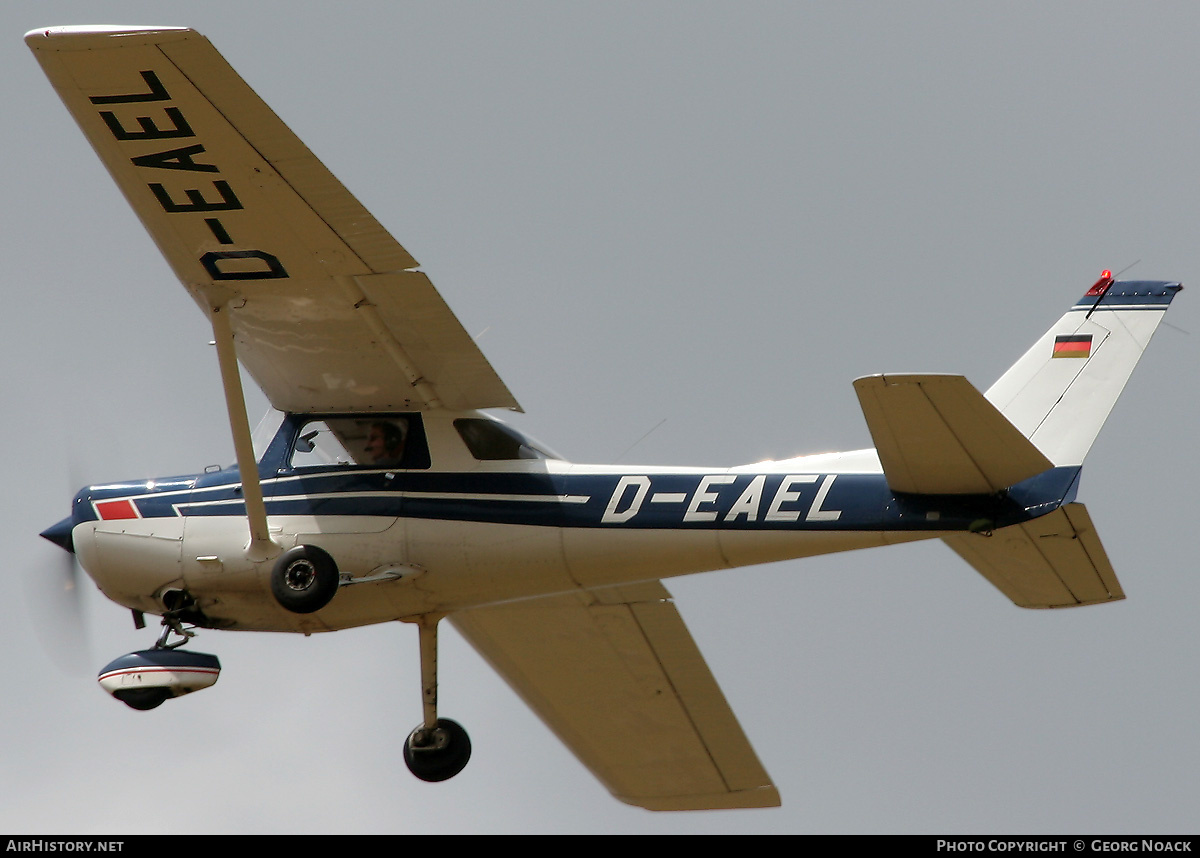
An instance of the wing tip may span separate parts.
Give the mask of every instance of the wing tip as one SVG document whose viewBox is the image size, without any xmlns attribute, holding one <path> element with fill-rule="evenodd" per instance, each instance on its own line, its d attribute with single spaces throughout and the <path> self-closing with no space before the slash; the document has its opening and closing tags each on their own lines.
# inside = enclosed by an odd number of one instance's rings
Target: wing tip
<svg viewBox="0 0 1200 858">
<path fill-rule="evenodd" d="M 678 795 L 672 796 L 625 796 L 613 794 L 616 798 L 624 803 L 654 811 L 669 811 L 747 809 L 781 807 L 781 800 L 778 790 L 772 785 L 768 785 L 713 794 Z"/>
<path fill-rule="evenodd" d="M 28 31 L 24 36 L 25 42 L 31 47 L 64 40 L 76 42 L 100 40 L 124 37 L 144 37 L 148 35 L 183 35 L 193 33 L 191 28 L 167 26 L 118 25 L 90 24 L 92 25 L 70 25 L 41 27 Z"/>
</svg>

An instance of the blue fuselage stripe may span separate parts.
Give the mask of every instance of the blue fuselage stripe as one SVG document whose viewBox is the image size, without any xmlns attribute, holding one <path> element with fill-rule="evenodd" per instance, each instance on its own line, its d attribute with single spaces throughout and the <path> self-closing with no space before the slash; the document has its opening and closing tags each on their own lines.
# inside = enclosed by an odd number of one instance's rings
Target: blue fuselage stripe
<svg viewBox="0 0 1200 858">
<path fill-rule="evenodd" d="M 377 516 L 568 527 L 660 529 L 785 530 L 960 530 L 987 522 L 998 528 L 1048 512 L 1071 497 L 1078 468 L 1054 468 L 999 495 L 905 495 L 892 492 L 882 474 L 688 473 L 595 474 L 390 472 L 346 467 L 312 468 L 262 480 L 267 510 L 270 515 Z M 75 506 L 77 521 L 99 518 L 95 507 L 107 500 L 130 500 L 142 518 L 186 516 L 244 516 L 245 510 L 235 470 L 193 478 L 94 486 L 82 492 Z"/>
</svg>

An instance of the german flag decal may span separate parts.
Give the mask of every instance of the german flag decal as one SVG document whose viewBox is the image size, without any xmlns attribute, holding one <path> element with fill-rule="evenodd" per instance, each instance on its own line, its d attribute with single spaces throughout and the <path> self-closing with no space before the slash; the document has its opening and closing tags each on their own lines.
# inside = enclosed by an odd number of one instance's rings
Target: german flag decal
<svg viewBox="0 0 1200 858">
<path fill-rule="evenodd" d="M 1092 334 L 1076 334 L 1074 335 L 1056 335 L 1052 358 L 1089 358 L 1092 344 Z"/>
</svg>

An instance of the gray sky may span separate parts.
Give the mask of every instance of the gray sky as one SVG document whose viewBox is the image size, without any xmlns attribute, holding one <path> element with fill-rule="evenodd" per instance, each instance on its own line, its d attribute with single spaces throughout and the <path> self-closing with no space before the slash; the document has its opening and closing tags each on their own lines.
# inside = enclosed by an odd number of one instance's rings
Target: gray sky
<svg viewBox="0 0 1200 858">
<path fill-rule="evenodd" d="M 396 624 L 315 637 L 202 632 L 193 648 L 218 654 L 225 669 L 216 688 L 141 714 L 99 691 L 93 675 L 111 658 L 154 642 L 92 588 L 85 601 L 88 649 L 52 659 L 27 595 L 58 551 L 35 534 L 67 513 L 71 494 L 85 482 L 190 472 L 234 459 L 209 332 L 20 41 L 36 25 L 92 23 L 187 25 L 200 30 L 421 263 L 528 412 L 515 422 L 575 461 L 611 461 L 663 419 L 622 461 L 717 466 L 870 444 L 850 381 L 880 371 L 960 372 L 984 389 L 1107 268 L 1196 285 L 1200 115 L 1196 108 L 1200 7 L 1192 3 L 324 3 L 10 2 L 0 6 L 6 111 L 0 189 L 8 263 L 0 328 L 10 452 L 2 467 L 10 498 L 4 540 L 12 550 L 0 615 L 3 830 L 48 833 L 872 832 L 1195 833 L 1200 805 L 1195 546 L 1200 296 L 1183 291 L 1088 459 L 1081 492 L 1129 598 L 1120 604 L 1055 613 L 1018 610 L 940 542 L 911 545 L 671 580 L 667 585 L 784 800 L 782 809 L 662 815 L 620 805 L 449 629 L 442 642 L 441 710 L 471 731 L 475 756 L 460 777 L 436 786 L 413 780 L 400 758 L 403 739 L 421 717 L 416 631 Z"/>
</svg>

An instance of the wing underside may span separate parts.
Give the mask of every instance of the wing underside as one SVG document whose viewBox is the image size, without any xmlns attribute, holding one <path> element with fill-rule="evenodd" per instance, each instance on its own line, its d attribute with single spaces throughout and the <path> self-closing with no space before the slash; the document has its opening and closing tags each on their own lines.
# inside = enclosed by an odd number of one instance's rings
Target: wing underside
<svg viewBox="0 0 1200 858">
<path fill-rule="evenodd" d="M 79 27 L 33 31 L 25 37 L 46 74 L 181 281 L 204 312 L 228 311 L 238 357 L 277 409 L 288 411 L 379 411 L 442 406 L 456 410 L 519 405 L 413 259 L 246 84 L 204 37 L 188 29 Z"/>
<path fill-rule="evenodd" d="M 608 789 L 621 801 L 653 810 L 678 810 L 778 806 L 779 797 L 663 586 L 656 582 L 555 596 L 467 611 L 450 616 L 455 626 Z"/>
</svg>

